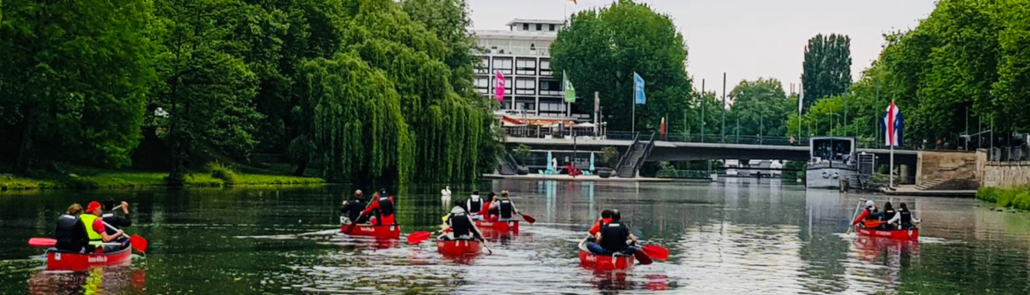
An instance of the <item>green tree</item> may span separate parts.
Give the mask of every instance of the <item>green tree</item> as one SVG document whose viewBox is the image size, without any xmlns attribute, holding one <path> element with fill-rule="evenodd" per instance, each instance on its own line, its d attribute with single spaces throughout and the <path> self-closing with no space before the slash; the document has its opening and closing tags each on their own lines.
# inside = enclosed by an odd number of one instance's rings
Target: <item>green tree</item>
<svg viewBox="0 0 1030 295">
<path fill-rule="evenodd" d="M 451 70 L 450 81 L 455 91 L 463 96 L 479 98 L 479 94 L 475 92 L 472 82 L 474 78 L 474 65 L 478 62 L 478 58 L 472 54 L 478 50 L 475 38 L 470 32 L 469 28 L 471 27 L 470 10 L 466 0 L 405 0 L 401 2 L 403 11 L 414 21 L 421 23 L 440 40 L 445 43 L 446 51 L 443 61 Z"/>
<path fill-rule="evenodd" d="M 728 120 L 734 120 L 733 124 L 739 123 L 739 129 L 731 132 L 749 136 L 784 136 L 786 132 L 786 120 L 788 115 L 795 111 L 782 88 L 782 84 L 776 79 L 760 78 L 754 81 L 743 80 L 730 92 L 729 96 L 733 102 Z"/>
<path fill-rule="evenodd" d="M 624 110 L 607 112 L 610 130 L 631 130 L 631 102 L 634 73 L 638 73 L 646 82 L 647 104 L 636 108 L 637 130 L 651 129 L 656 131 L 662 117 L 681 117 L 676 113 L 691 107 L 691 86 L 685 67 L 687 51 L 682 34 L 678 33 L 670 16 L 654 12 L 649 6 L 628 0 L 620 0 L 604 8 L 579 12 L 572 17 L 570 26 L 560 31 L 551 47 L 552 65 L 556 72 L 565 72 L 578 90 L 584 93 L 600 92 L 601 103 L 608 110 Z M 592 103 L 575 104 L 582 110 L 592 110 Z M 675 129 L 684 124 L 671 124 Z"/>
<path fill-rule="evenodd" d="M 832 34 L 828 36 L 819 34 L 809 40 L 805 50 L 805 56 L 803 64 L 802 82 L 805 102 L 804 103 L 805 108 L 814 104 L 817 100 L 829 96 L 841 94 L 847 91 L 852 81 L 851 69 L 852 61 L 850 53 L 850 38 L 846 35 L 840 35 Z"/>
<path fill-rule="evenodd" d="M 990 113 L 986 116 L 998 118 L 996 122 L 1005 122 L 1007 126 L 1012 126 L 1012 131 L 1023 132 L 1030 132 L 1030 86 L 1030 1 L 1007 0 L 998 2 L 998 11 L 1004 14 L 998 19 L 1003 28 L 999 33 L 998 40 L 1000 47 L 998 66 L 998 80 L 992 84 L 991 96 L 995 98 L 993 104 L 979 103 L 977 107 L 978 113 Z"/>
<path fill-rule="evenodd" d="M 145 33 L 153 18 L 151 2 L 125 0 L 41 1 L 9 0 L 0 4 L 5 14 L 0 26 L 0 118 L 0 134 L 6 140 L 0 141 L 0 149 L 15 150 L 15 171 L 22 172 L 28 170 L 33 158 L 44 160 L 73 160 L 105 166 L 117 167 L 129 164 L 131 152 L 139 142 L 139 130 L 146 94 L 156 78 L 152 63 L 156 48 Z"/>
<path fill-rule="evenodd" d="M 207 151 L 224 153 L 240 158 L 245 158 L 255 143 L 252 136 L 260 116 L 254 109 L 253 102 L 257 87 L 257 78 L 240 56 L 234 55 L 244 43 L 233 40 L 233 28 L 241 24 L 235 18 L 227 17 L 247 8 L 247 4 L 234 0 L 171 0 L 157 2 L 157 14 L 161 19 L 161 37 L 163 49 L 158 69 L 163 83 L 150 96 L 151 109 L 161 109 L 167 112 L 167 118 L 154 118 L 156 123 L 166 127 L 164 137 L 171 148 L 173 164 L 168 179 L 169 184 L 176 185 L 184 183 L 191 154 Z"/>
</svg>

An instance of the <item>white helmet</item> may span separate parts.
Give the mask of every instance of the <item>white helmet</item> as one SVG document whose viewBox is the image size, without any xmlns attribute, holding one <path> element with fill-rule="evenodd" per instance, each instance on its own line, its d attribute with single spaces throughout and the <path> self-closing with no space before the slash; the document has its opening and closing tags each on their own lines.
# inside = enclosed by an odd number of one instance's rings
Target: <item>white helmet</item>
<svg viewBox="0 0 1030 295">
<path fill-rule="evenodd" d="M 865 204 L 865 207 L 871 207 L 875 206 L 875 202 L 871 199 L 869 200 L 867 200 Z"/>
</svg>

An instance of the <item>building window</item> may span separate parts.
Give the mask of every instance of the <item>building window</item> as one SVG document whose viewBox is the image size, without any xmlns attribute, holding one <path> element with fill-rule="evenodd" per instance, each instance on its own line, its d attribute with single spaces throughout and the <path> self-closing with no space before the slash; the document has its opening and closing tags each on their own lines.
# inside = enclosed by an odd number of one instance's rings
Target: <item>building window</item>
<svg viewBox="0 0 1030 295">
<path fill-rule="evenodd" d="M 535 79 L 521 78 L 517 78 L 515 85 L 516 90 L 516 94 L 525 95 L 534 95 L 536 91 L 536 83 Z"/>
<path fill-rule="evenodd" d="M 488 74 L 490 73 L 489 64 L 489 57 L 482 56 L 484 57 L 479 57 L 479 64 L 476 66 L 475 71 L 476 74 Z"/>
<path fill-rule="evenodd" d="M 529 25 L 528 23 L 524 23 L 523 25 L 523 29 L 524 31 L 528 31 L 529 29 Z"/>
<path fill-rule="evenodd" d="M 558 96 L 562 95 L 562 84 L 560 80 L 554 79 L 540 79 L 539 95 L 543 95 Z"/>
<path fill-rule="evenodd" d="M 541 31 L 543 30 L 542 28 L 542 24 L 536 24 L 536 29 L 537 31 Z"/>
<path fill-rule="evenodd" d="M 557 113 L 561 113 L 565 112 L 565 103 L 557 102 L 541 102 L 539 105 L 539 111 L 542 112 Z"/>
<path fill-rule="evenodd" d="M 475 80 L 475 87 L 477 91 L 478 92 L 484 94 L 489 94 L 490 92 L 490 77 L 481 77 L 477 76 Z"/>
<path fill-rule="evenodd" d="M 554 24 L 550 24 L 549 27 L 549 31 L 555 31 L 555 26 Z"/>
<path fill-rule="evenodd" d="M 540 75 L 543 76 L 553 76 L 553 73 L 550 67 L 550 63 L 549 59 L 541 59 L 540 62 Z"/>
<path fill-rule="evenodd" d="M 519 58 L 516 62 L 516 74 L 521 75 L 536 75 L 536 59 L 529 59 Z"/>
<path fill-rule="evenodd" d="M 505 58 L 499 58 L 495 57 L 493 60 L 493 70 L 502 72 L 500 73 L 511 75 L 513 66 L 512 63 L 512 58 L 509 57 Z"/>
</svg>

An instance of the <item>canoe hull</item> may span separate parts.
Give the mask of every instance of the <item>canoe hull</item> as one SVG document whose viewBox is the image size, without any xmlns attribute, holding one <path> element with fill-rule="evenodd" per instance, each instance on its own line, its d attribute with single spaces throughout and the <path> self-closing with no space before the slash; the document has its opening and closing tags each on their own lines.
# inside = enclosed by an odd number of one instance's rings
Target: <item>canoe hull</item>
<svg viewBox="0 0 1030 295">
<path fill-rule="evenodd" d="M 96 267 L 122 265 L 131 263 L 131 255 L 132 251 L 130 246 L 125 249 L 111 253 L 95 254 L 84 254 L 63 252 L 54 250 L 46 252 L 47 262 L 46 266 L 47 270 L 58 270 L 81 271 Z"/>
<path fill-rule="evenodd" d="M 353 236 L 364 236 L 385 239 L 399 239 L 401 231 L 398 225 L 354 225 L 352 229 L 350 224 L 341 224 L 341 233 Z"/>
<path fill-rule="evenodd" d="M 616 256 L 602 255 L 597 255 L 581 249 L 579 252 L 579 256 L 582 266 L 592 269 L 605 271 L 610 270 L 627 270 L 632 269 L 636 259 L 632 256 L 624 256 L 620 255 Z"/>
<path fill-rule="evenodd" d="M 887 238 L 894 240 L 914 241 L 918 240 L 919 234 L 919 229 L 903 230 L 889 230 L 889 231 L 861 228 L 857 228 L 856 231 L 859 235 L 874 237 Z"/>
<path fill-rule="evenodd" d="M 476 255 L 481 253 L 483 246 L 480 241 L 470 240 L 439 240 L 436 242 L 438 252 L 444 255 L 453 256 L 459 256 Z"/>
<path fill-rule="evenodd" d="M 519 230 L 519 220 L 499 221 L 484 221 L 480 220 L 475 222 L 477 228 L 484 231 L 507 232 L 512 232 L 517 233 Z"/>
<path fill-rule="evenodd" d="M 599 255 L 589 252 L 586 247 L 586 241 L 584 240 L 579 244 L 578 255 L 583 267 L 600 271 L 623 270 L 627 270 L 632 269 L 636 259 L 632 256 L 614 255 Z"/>
</svg>

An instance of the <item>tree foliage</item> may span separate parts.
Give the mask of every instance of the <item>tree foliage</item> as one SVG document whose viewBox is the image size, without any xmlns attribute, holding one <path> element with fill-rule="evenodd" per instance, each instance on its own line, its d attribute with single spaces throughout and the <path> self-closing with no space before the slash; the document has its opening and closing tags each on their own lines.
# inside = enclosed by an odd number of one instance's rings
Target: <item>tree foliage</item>
<svg viewBox="0 0 1030 295">
<path fill-rule="evenodd" d="M 805 50 L 802 78 L 804 96 L 806 109 L 822 98 L 846 92 L 852 81 L 851 69 L 852 61 L 850 51 L 850 38 L 846 35 L 840 35 L 832 34 L 828 36 L 819 34 L 809 40 Z"/>
<path fill-rule="evenodd" d="M 730 92 L 729 96 L 733 102 L 728 120 L 733 120 L 740 123 L 740 129 L 727 132 L 751 136 L 784 136 L 786 131 L 786 117 L 782 115 L 790 112 L 793 108 L 784 91 L 781 82 L 775 79 L 760 78 L 752 81 L 743 80 Z"/>
<path fill-rule="evenodd" d="M 682 34 L 678 33 L 670 16 L 654 12 L 649 6 L 628 0 L 619 0 L 604 8 L 583 11 L 573 16 L 569 27 L 560 31 L 551 47 L 552 65 L 556 72 L 565 72 L 576 88 L 584 93 L 599 92 L 602 105 L 607 108 L 608 121 L 610 130 L 630 130 L 633 74 L 638 73 L 646 82 L 647 103 L 636 107 L 636 130 L 657 129 L 662 117 L 680 117 L 685 110 L 689 110 L 692 98 L 690 82 L 685 69 L 687 50 Z M 591 111 L 593 107 L 590 103 L 579 103 L 580 110 Z M 669 124 L 675 128 L 684 124 Z"/>
<path fill-rule="evenodd" d="M 155 47 L 145 33 L 152 20 L 152 4 L 147 1 L 119 0 L 45 1 L 9 0 L 2 3 L 4 17 L 0 25 L 0 136 L 0 154 L 15 154 L 15 169 L 24 173 L 33 159 L 81 161 L 104 166 L 118 167 L 129 164 L 131 152 L 141 139 L 139 131 L 146 94 L 156 78 L 153 67 Z"/>
</svg>

